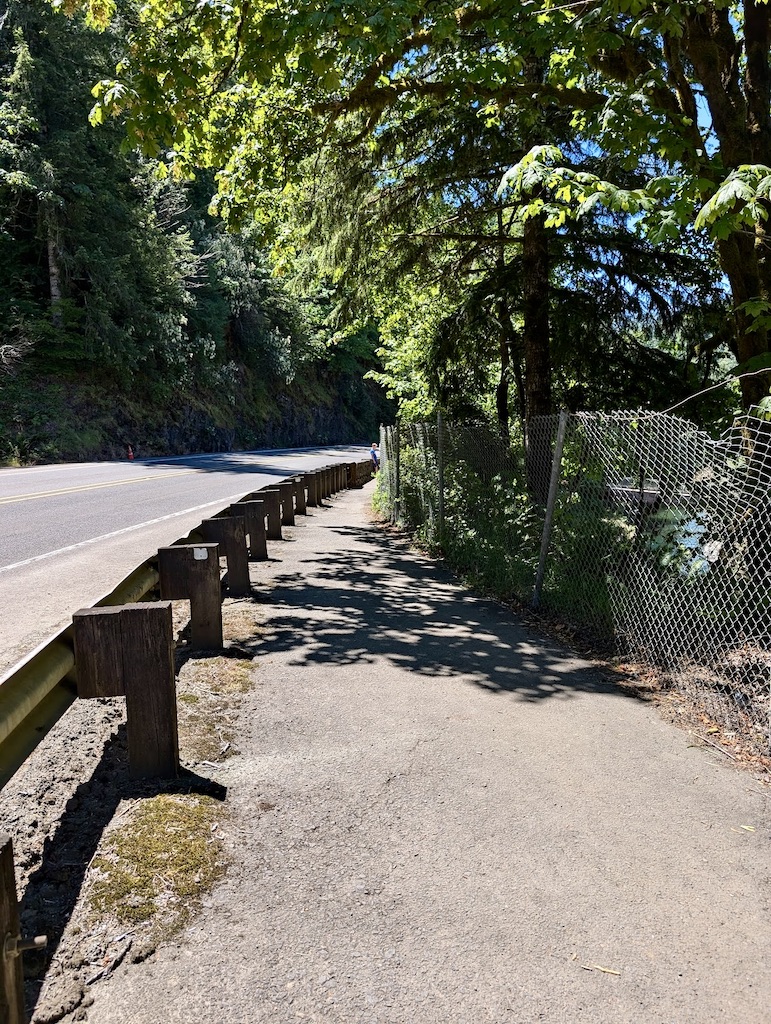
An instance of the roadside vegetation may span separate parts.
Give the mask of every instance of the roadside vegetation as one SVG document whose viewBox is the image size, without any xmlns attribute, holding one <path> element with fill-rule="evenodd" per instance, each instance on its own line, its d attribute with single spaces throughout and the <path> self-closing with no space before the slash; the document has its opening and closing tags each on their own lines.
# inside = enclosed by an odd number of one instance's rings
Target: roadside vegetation
<svg viewBox="0 0 771 1024">
<path fill-rule="evenodd" d="M 739 409 L 766 405 L 771 379 L 771 261 L 764 259 L 771 180 L 771 13 L 767 4 L 528 3 L 340 4 L 186 6 L 182 0 L 11 0 L 0 30 L 0 201 L 1 445 L 5 459 L 116 456 L 130 443 L 139 453 L 367 438 L 381 421 L 434 416 L 486 420 L 506 437 L 556 409 L 666 408 L 688 399 L 687 415 L 716 431 Z"/>
<path fill-rule="evenodd" d="M 130 443 L 137 456 L 366 439 L 391 412 L 380 385 L 363 377 L 378 366 L 375 331 L 368 325 L 342 338 L 335 324 L 336 288 L 322 279 L 303 291 L 278 273 L 268 231 L 251 221 L 232 231 L 207 210 L 215 187 L 213 172 L 201 168 L 194 181 L 158 177 L 159 162 L 122 147 L 123 127 L 115 122 L 95 130 L 88 122 L 93 82 L 113 72 L 121 27 L 103 35 L 59 16 L 45 3 L 11 1 L 0 25 L 0 461 L 18 465 L 41 460 L 123 457 Z"/>
</svg>

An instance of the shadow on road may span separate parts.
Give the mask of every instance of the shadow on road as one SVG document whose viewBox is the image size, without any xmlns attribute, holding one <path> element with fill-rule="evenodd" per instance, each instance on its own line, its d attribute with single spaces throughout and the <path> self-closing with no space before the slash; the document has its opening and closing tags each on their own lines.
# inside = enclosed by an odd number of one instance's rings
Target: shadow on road
<svg viewBox="0 0 771 1024">
<path fill-rule="evenodd" d="M 282 464 L 278 459 L 299 457 L 313 459 L 326 459 L 329 463 L 361 461 L 369 457 L 368 448 L 342 445 L 338 446 L 302 449 L 294 448 L 246 452 L 208 453 L 180 456 L 164 456 L 145 459 L 138 459 L 131 464 L 135 466 L 167 466 L 191 468 L 201 472 L 258 473 L 282 478 L 293 473 L 310 471 L 308 467 L 298 468 L 296 464 Z"/>
<path fill-rule="evenodd" d="M 574 655 L 516 621 L 509 610 L 460 588 L 447 571 L 409 550 L 406 544 L 372 528 L 330 526 L 330 550 L 317 558 L 306 559 L 307 571 L 277 576 L 269 600 L 281 610 L 269 618 L 265 649 L 296 652 L 293 664 L 367 665 L 384 658 L 419 677 L 460 679 L 493 693 L 509 693 L 526 702 L 555 697 L 566 698 L 579 691 L 631 696 Z M 362 548 L 362 542 L 370 547 L 371 554 Z"/>
</svg>

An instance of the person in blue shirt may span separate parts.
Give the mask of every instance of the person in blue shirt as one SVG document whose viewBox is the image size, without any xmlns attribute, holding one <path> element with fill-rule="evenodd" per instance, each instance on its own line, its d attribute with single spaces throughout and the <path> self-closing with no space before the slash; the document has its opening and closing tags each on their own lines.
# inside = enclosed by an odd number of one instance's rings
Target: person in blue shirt
<svg viewBox="0 0 771 1024">
<path fill-rule="evenodd" d="M 379 453 L 378 446 L 377 442 L 373 442 L 371 446 L 370 455 L 371 460 L 373 464 L 373 472 L 377 472 L 379 468 Z"/>
</svg>

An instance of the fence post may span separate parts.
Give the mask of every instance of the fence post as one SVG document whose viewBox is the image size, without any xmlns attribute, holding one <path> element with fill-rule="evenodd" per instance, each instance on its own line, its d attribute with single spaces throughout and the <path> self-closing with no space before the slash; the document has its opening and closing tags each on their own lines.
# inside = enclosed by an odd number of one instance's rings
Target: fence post
<svg viewBox="0 0 771 1024">
<path fill-rule="evenodd" d="M 438 484 L 438 536 L 441 544 L 444 534 L 444 452 L 443 435 L 444 423 L 441 410 L 437 410 L 437 462 Z"/>
<path fill-rule="evenodd" d="M 78 696 L 85 698 L 125 694 L 130 775 L 134 778 L 174 778 L 178 772 L 178 744 L 172 615 L 171 602 L 148 602 L 109 608 L 83 609 L 73 615 L 75 654 L 78 676 Z"/>
<path fill-rule="evenodd" d="M 558 489 L 563 448 L 568 416 L 567 411 L 562 410 L 560 415 L 556 441 L 555 445 L 543 532 L 539 563 L 531 605 L 534 610 L 539 607 L 552 528 L 554 511 Z"/>
<path fill-rule="evenodd" d="M 219 545 L 211 544 L 182 545 L 158 549 L 161 600 L 190 600 L 191 620 L 190 643 L 192 648 L 198 650 L 221 649 L 223 645 L 219 556 Z"/>
<path fill-rule="evenodd" d="M 400 449 L 399 424 L 397 420 L 393 428 L 394 463 L 395 469 L 395 494 L 393 503 L 392 520 L 393 523 L 398 523 L 400 514 L 400 499 L 401 481 L 400 458 Z"/>
</svg>

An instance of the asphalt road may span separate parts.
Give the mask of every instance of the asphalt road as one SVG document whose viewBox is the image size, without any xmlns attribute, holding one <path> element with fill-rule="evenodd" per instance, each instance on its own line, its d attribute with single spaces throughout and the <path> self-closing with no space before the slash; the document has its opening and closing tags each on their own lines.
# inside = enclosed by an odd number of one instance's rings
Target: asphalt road
<svg viewBox="0 0 771 1024">
<path fill-rule="evenodd" d="M 366 457 L 365 447 L 337 447 L 177 457 L 129 462 L 74 464 L 0 470 L 0 672 L 5 670 L 69 622 L 72 612 L 97 600 L 159 547 L 173 542 L 228 503 L 271 482 L 336 461 L 349 461 Z"/>
</svg>

